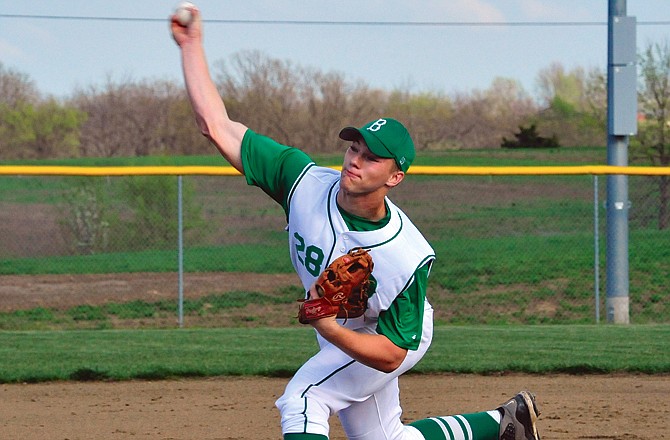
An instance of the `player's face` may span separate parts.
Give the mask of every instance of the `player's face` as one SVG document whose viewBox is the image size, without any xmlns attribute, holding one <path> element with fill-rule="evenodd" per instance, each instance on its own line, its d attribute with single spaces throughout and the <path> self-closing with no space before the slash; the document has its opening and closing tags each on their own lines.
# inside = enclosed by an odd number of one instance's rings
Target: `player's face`
<svg viewBox="0 0 670 440">
<path fill-rule="evenodd" d="M 361 139 L 352 143 L 345 153 L 341 177 L 340 185 L 342 189 L 351 193 L 363 194 L 389 188 L 396 185 L 402 180 L 404 173 L 398 169 L 393 159 L 380 157 L 371 152 L 363 140 Z"/>
</svg>

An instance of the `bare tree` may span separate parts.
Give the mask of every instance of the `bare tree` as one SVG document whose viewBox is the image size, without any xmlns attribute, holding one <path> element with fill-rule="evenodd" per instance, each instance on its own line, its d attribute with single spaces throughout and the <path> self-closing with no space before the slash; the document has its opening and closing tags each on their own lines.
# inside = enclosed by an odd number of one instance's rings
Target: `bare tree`
<svg viewBox="0 0 670 440">
<path fill-rule="evenodd" d="M 323 73 L 319 71 L 308 71 L 301 89 L 302 95 L 302 102 L 305 110 L 301 128 L 302 137 L 300 145 L 305 146 L 308 151 L 329 152 L 336 151 L 341 147 L 343 142 L 339 141 L 338 134 L 342 127 L 349 125 L 361 125 L 367 122 L 371 116 L 379 113 L 376 109 L 380 108 L 380 100 L 383 94 L 369 88 L 364 82 L 348 83 L 342 73 Z"/>
<path fill-rule="evenodd" d="M 11 108 L 16 106 L 21 103 L 37 103 L 40 99 L 40 94 L 34 82 L 27 75 L 13 69 L 7 68 L 0 62 L 0 105 L 4 105 Z"/>
<path fill-rule="evenodd" d="M 243 122 L 255 131 L 269 136 L 282 143 L 290 143 L 296 116 L 299 110 L 299 93 L 298 88 L 301 81 L 301 70 L 290 63 L 270 58 L 257 51 L 237 53 L 229 64 L 221 61 L 216 64 L 218 70 L 214 75 L 218 90 L 226 101 L 228 109 L 232 117 Z"/>
<path fill-rule="evenodd" d="M 638 135 L 632 145 L 635 146 L 633 160 L 639 160 L 643 159 L 657 166 L 670 166 L 670 43 L 666 40 L 662 43 L 649 43 L 639 58 L 639 68 L 640 74 L 639 97 L 640 107 L 645 119 L 639 125 Z M 670 213 L 668 207 L 670 200 L 670 176 L 657 176 L 658 203 L 657 222 L 659 229 L 666 229 L 670 224 Z"/>
<path fill-rule="evenodd" d="M 106 81 L 101 87 L 93 85 L 85 89 L 77 89 L 70 102 L 89 116 L 82 129 L 81 152 L 83 156 L 96 156 L 109 157 L 131 155 L 133 151 L 131 144 L 135 143 L 133 125 L 128 116 L 134 111 L 135 103 L 131 100 L 129 91 L 130 85 L 126 83 L 115 83 L 111 77 L 107 77 Z"/>
<path fill-rule="evenodd" d="M 209 151 L 206 140 L 200 136 L 193 123 L 193 116 L 189 108 L 184 89 L 171 81 L 146 81 L 138 82 L 128 79 L 122 82 L 115 82 L 109 76 L 103 86 L 91 86 L 86 89 L 77 90 L 70 102 L 89 116 L 82 129 L 82 155 L 110 157 L 117 156 L 143 156 L 151 154 L 179 153 L 184 154 Z"/>
<path fill-rule="evenodd" d="M 516 80 L 508 78 L 497 77 L 493 81 L 491 85 L 485 92 L 485 96 L 488 107 L 487 114 L 490 119 L 496 121 L 495 128 L 495 136 L 499 142 L 501 138 L 501 133 L 506 134 L 510 134 L 517 130 L 519 126 L 536 114 L 538 110 L 536 103 L 519 82 Z"/>
<path fill-rule="evenodd" d="M 454 99 L 454 115 L 451 124 L 453 132 L 452 136 L 456 144 L 464 148 L 489 148 L 500 145 L 501 139 L 505 136 L 509 136 L 522 124 L 534 115 L 537 110 L 535 103 L 518 82 L 504 78 L 496 78 L 487 90 L 475 90 L 469 93 L 458 93 Z"/>
<path fill-rule="evenodd" d="M 302 99 L 306 110 L 304 114 L 305 120 L 302 125 L 306 128 L 311 126 L 312 130 L 306 129 L 302 131 L 304 135 L 298 142 L 304 146 L 308 146 L 315 151 L 327 151 L 337 143 L 337 132 L 343 126 L 342 118 L 348 102 L 348 87 L 343 76 L 337 73 L 325 74 L 317 71 L 312 73 L 306 78 L 302 93 Z"/>
<path fill-rule="evenodd" d="M 378 108 L 379 94 L 362 83 L 348 84 L 342 74 L 335 72 L 327 73 L 294 65 L 288 62 L 272 59 L 257 51 L 236 53 L 229 62 L 220 61 L 216 64 L 215 81 L 232 117 L 243 122 L 255 131 L 269 136 L 284 144 L 297 146 L 309 152 L 331 151 L 340 144 L 336 135 L 344 124 L 362 123 L 362 118 L 368 118 L 373 109 Z"/>
<path fill-rule="evenodd" d="M 584 95 L 587 108 L 585 110 L 591 113 L 598 122 L 604 127 L 606 127 L 607 109 L 607 82 L 606 73 L 603 69 L 595 68 L 595 67 L 588 70 L 585 82 L 585 86 Z"/>
<path fill-rule="evenodd" d="M 165 116 L 164 125 L 161 130 L 161 139 L 160 143 L 166 153 L 190 155 L 199 154 L 212 154 L 214 150 L 207 139 L 202 135 L 194 122 L 195 118 L 191 107 L 182 89 L 177 91 L 176 95 L 171 94 L 163 97 L 163 105 L 167 112 Z"/>
</svg>

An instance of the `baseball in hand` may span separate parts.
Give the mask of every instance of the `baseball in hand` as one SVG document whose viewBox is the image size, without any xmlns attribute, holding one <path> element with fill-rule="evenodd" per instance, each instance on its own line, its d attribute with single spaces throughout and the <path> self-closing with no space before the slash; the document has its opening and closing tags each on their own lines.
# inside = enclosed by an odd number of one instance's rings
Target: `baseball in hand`
<svg viewBox="0 0 670 440">
<path fill-rule="evenodd" d="M 193 19 L 193 16 L 189 8 L 196 7 L 192 2 L 182 1 L 176 6 L 175 11 L 175 16 L 180 25 L 185 26 L 185 27 L 189 25 Z"/>
</svg>

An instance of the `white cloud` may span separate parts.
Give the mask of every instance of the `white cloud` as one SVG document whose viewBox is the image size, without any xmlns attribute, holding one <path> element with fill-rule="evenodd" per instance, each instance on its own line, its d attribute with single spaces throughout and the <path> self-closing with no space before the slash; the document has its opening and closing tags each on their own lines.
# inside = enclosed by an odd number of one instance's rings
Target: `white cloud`
<svg viewBox="0 0 670 440">
<path fill-rule="evenodd" d="M 15 61 L 20 62 L 37 59 L 54 54 L 58 45 L 58 40 L 53 34 L 43 27 L 23 21 L 17 20 L 16 22 L 12 22 L 0 30 L 0 58 L 6 64 L 10 64 Z"/>
<path fill-rule="evenodd" d="M 505 21 L 504 15 L 500 9 L 493 5 L 491 1 L 479 0 L 454 0 L 456 1 L 444 2 L 439 2 L 445 4 L 449 13 L 453 14 L 455 19 L 466 21 L 471 21 L 494 22 Z"/>
<path fill-rule="evenodd" d="M 465 21 L 469 22 L 504 21 L 504 14 L 488 0 L 423 0 L 412 2 L 399 2 L 398 7 L 405 10 L 410 16 L 405 15 L 405 19 L 419 21 Z"/>
<path fill-rule="evenodd" d="M 504 21 L 504 14 L 489 0 L 415 0 L 411 1 L 403 0 L 367 0 L 362 2 L 358 0 L 340 0 L 335 3 L 336 7 L 331 11 L 323 8 L 324 0 L 308 2 L 314 10 L 321 10 L 330 18 L 336 16 L 340 19 L 355 21 L 486 21 Z"/>
<path fill-rule="evenodd" d="M 22 23 L 21 31 L 22 35 L 22 39 L 29 39 L 35 43 L 46 49 L 50 49 L 58 44 L 59 39 L 58 36 L 45 25 L 41 25 L 32 23 Z"/>
<path fill-rule="evenodd" d="M 25 54 L 17 47 L 1 39 L 0 40 L 0 59 L 4 61 L 6 65 L 12 60 L 25 58 Z"/>
<path fill-rule="evenodd" d="M 593 15 L 593 7 L 587 8 L 580 2 L 572 1 L 566 1 L 530 0 L 519 0 L 518 3 L 520 12 L 524 20 L 568 21 L 593 20 L 597 19 Z M 603 2 L 602 7 L 606 17 L 607 8 L 607 4 Z"/>
</svg>

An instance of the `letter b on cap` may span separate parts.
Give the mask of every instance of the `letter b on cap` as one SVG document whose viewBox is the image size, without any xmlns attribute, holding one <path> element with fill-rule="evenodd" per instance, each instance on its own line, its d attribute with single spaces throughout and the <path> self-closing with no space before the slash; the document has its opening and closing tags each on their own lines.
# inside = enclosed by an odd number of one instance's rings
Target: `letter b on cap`
<svg viewBox="0 0 670 440">
<path fill-rule="evenodd" d="M 380 118 L 369 126 L 368 128 L 367 126 L 367 130 L 374 132 L 376 132 L 380 130 L 382 126 L 384 126 L 387 122 L 384 118 Z"/>
</svg>

